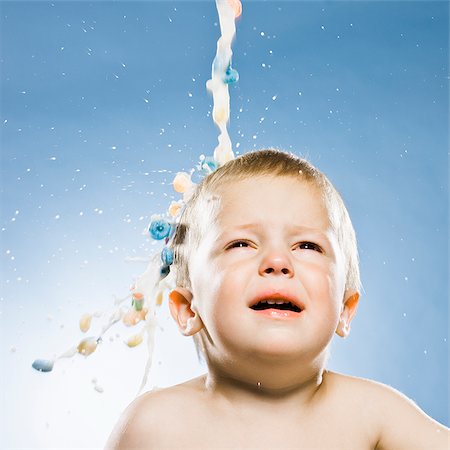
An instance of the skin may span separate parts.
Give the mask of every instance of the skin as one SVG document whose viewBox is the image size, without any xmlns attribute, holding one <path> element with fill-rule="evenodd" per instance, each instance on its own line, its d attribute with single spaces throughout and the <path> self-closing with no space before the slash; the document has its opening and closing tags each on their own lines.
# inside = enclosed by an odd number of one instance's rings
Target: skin
<svg viewBox="0 0 450 450">
<path fill-rule="evenodd" d="M 177 287 L 171 298 L 175 299 L 171 310 L 183 333 L 190 336 L 200 331 L 209 369 L 207 381 L 208 388 L 223 394 L 228 390 L 228 382 L 233 386 L 242 386 L 242 392 L 235 395 L 245 403 L 242 395 L 258 388 L 274 394 L 289 391 L 307 400 L 320 384 L 329 342 L 336 330 L 343 336 L 347 335 L 357 306 L 359 293 L 345 290 L 345 276 L 342 252 L 329 222 L 326 208 L 316 187 L 291 178 L 265 177 L 234 183 L 218 194 L 223 202 L 217 220 L 210 224 L 199 248 L 190 260 L 192 291 Z M 248 306 L 255 295 L 268 289 L 286 290 L 305 304 L 301 319 L 288 321 L 261 318 Z M 255 225 L 245 229 L 239 228 L 249 224 Z"/>
<path fill-rule="evenodd" d="M 264 176 L 230 184 L 218 194 L 222 201 L 217 218 L 209 222 L 201 244 L 189 261 L 192 289 L 177 287 L 170 295 L 169 310 L 185 336 L 200 334 L 208 369 L 205 375 L 173 387 L 143 394 L 127 408 L 108 441 L 106 449 L 217 448 L 268 448 L 375 450 L 448 449 L 449 430 L 429 417 L 408 399 L 393 389 L 372 381 L 338 374 L 325 370 L 329 345 L 334 333 L 346 338 L 358 305 L 359 293 L 345 289 L 345 279 L 343 254 L 328 219 L 328 213 L 317 188 L 308 183 L 285 177 Z M 249 307 L 256 295 L 269 289 L 283 290 L 301 301 L 304 310 L 294 319 L 282 320 L 260 315 Z"/>
</svg>

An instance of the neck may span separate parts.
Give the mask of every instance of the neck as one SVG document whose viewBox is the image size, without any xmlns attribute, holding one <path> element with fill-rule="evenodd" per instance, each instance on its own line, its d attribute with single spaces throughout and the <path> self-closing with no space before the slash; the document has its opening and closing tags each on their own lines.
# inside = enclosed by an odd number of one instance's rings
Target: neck
<svg viewBox="0 0 450 450">
<path fill-rule="evenodd" d="M 284 408 L 288 404 L 295 404 L 299 407 L 309 407 L 316 398 L 326 378 L 326 370 L 323 369 L 325 356 L 314 364 L 304 365 L 301 361 L 286 365 L 274 364 L 270 367 L 261 368 L 255 367 L 254 362 L 247 367 L 241 364 L 237 367 L 226 365 L 215 365 L 207 357 L 208 367 L 208 373 L 204 379 L 205 390 L 211 397 L 230 406 L 244 408 L 254 408 L 256 403 L 260 407 L 275 411 L 280 408 Z"/>
</svg>

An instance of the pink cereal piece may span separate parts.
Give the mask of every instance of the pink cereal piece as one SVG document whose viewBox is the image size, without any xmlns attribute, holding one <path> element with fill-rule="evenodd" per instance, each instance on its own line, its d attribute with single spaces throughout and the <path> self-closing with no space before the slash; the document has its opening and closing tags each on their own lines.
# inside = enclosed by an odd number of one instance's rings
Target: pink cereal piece
<svg viewBox="0 0 450 450">
<path fill-rule="evenodd" d="M 240 0 L 228 0 L 228 2 L 232 8 L 234 12 L 235 16 L 235 18 L 237 18 L 241 15 L 242 11 L 242 5 Z"/>
</svg>

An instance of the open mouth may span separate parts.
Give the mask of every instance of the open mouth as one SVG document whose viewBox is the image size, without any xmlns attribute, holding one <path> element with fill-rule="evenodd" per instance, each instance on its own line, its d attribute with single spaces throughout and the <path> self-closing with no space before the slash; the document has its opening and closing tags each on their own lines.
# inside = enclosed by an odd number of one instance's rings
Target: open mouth
<svg viewBox="0 0 450 450">
<path fill-rule="evenodd" d="M 269 300 L 263 300 L 252 306 L 251 305 L 251 309 L 258 311 L 263 310 L 270 309 L 287 310 L 299 313 L 302 311 L 300 308 L 289 301 L 279 300 L 273 300 L 267 299 Z"/>
</svg>

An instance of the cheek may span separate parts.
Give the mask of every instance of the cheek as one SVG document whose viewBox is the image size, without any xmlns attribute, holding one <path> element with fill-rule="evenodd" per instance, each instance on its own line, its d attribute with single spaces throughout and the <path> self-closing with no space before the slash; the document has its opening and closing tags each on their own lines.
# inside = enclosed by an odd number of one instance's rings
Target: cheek
<svg viewBox="0 0 450 450">
<path fill-rule="evenodd" d="M 309 293 L 312 299 L 317 298 L 323 305 L 328 307 L 333 306 L 333 310 L 339 311 L 340 305 L 344 292 L 344 282 L 337 264 L 325 264 L 323 265 L 317 265 L 304 271 L 305 275 L 303 275 L 309 279 L 307 281 Z"/>
<path fill-rule="evenodd" d="M 205 284 L 214 303 L 214 309 L 218 310 L 230 307 L 238 302 L 240 297 L 245 294 L 245 281 L 249 281 L 249 276 L 243 267 L 229 265 L 225 266 L 217 264 L 210 269 L 205 277 Z"/>
<path fill-rule="evenodd" d="M 223 274 L 217 266 L 213 264 L 204 262 L 198 261 L 198 270 L 194 270 L 192 278 L 192 284 L 193 302 L 198 312 L 203 320 L 213 316 L 217 314 L 216 309 L 220 303 L 219 300 L 220 300 L 223 282 Z"/>
<path fill-rule="evenodd" d="M 204 271 L 201 279 L 197 279 L 195 294 L 197 298 L 198 311 L 206 327 L 212 336 L 223 331 L 220 330 L 229 330 L 233 328 L 236 320 L 236 312 L 240 310 L 243 306 L 243 300 L 248 293 L 246 289 L 249 278 L 248 274 L 243 267 L 222 267 L 218 265 L 211 265 L 208 269 Z"/>
<path fill-rule="evenodd" d="M 340 313 L 341 306 L 344 294 L 342 285 L 333 273 L 327 277 L 328 279 L 328 296 L 330 300 L 330 311 L 332 314 L 332 316 L 337 323 Z"/>
</svg>

